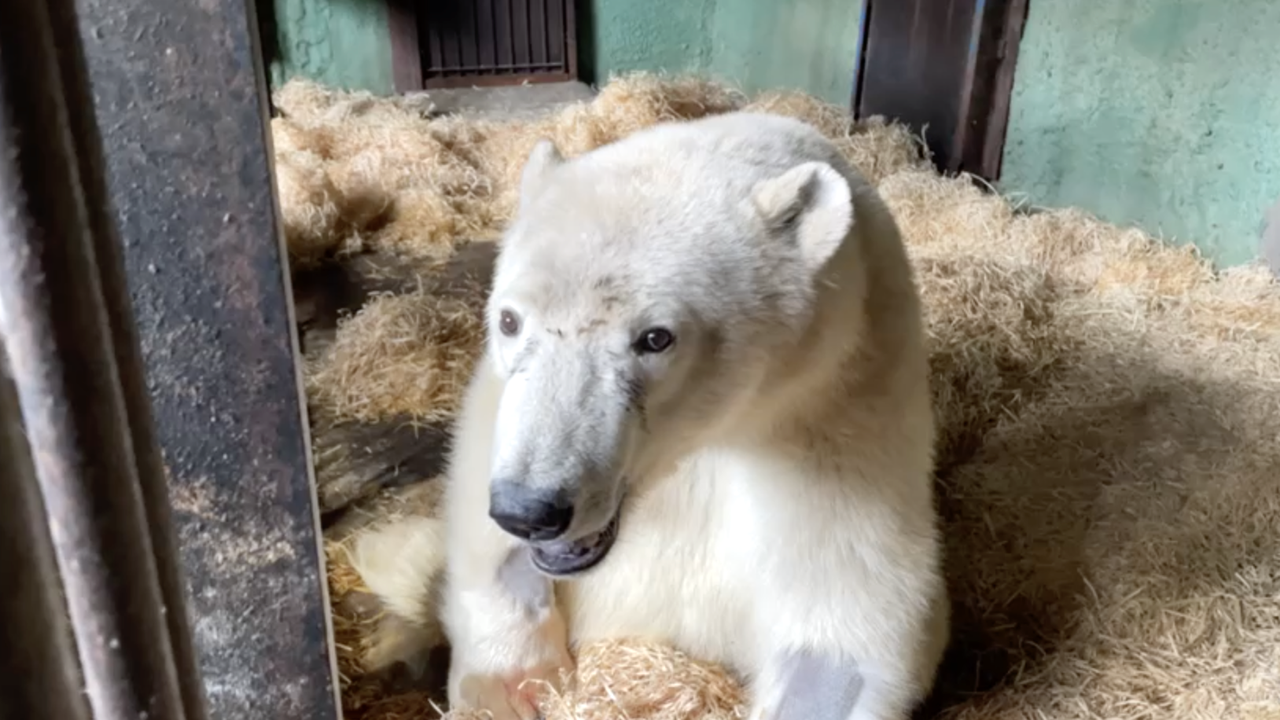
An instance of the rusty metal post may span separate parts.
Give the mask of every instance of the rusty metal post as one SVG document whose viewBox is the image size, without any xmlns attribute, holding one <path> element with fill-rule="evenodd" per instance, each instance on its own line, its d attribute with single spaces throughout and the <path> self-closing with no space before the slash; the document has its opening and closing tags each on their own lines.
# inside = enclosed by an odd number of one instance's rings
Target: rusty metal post
<svg viewBox="0 0 1280 720">
<path fill-rule="evenodd" d="M 267 95 L 253 0 L 209 0 L 175 3 L 165 0 L 74 0 L 98 125 L 102 132 L 108 196 L 123 241 L 122 258 L 143 362 L 190 601 L 196 647 L 211 717 L 239 720 L 337 719 L 337 686 L 304 398 L 301 392 L 287 262 L 278 219 L 267 123 Z"/>
<path fill-rule="evenodd" d="M 113 334 L 122 327 L 120 287 L 100 265 L 115 239 L 100 221 L 107 215 L 85 206 L 104 199 L 83 176 L 97 171 L 95 159 L 82 157 L 97 150 L 88 91 L 83 87 L 75 34 L 64 29 L 76 21 L 67 0 L 48 0 L 42 3 L 0 3 L 0 258 L 0 332 L 9 362 L 63 583 L 88 701 L 96 720 L 202 720 L 198 692 L 184 709 L 178 667 L 193 668 L 189 660 L 176 665 L 171 631 L 186 632 L 180 596 L 166 598 L 159 578 L 177 576 L 171 548 L 155 548 L 167 538 L 163 530 L 153 533 L 148 521 L 165 517 L 147 504 L 155 495 L 142 490 L 164 482 L 144 460 L 154 448 L 133 446 L 148 435 L 131 431 L 140 420 L 129 413 L 144 406 L 146 398 L 128 397 L 142 385 L 130 353 Z M 199 688 L 196 678 L 187 677 L 185 686 Z M 46 707 L 65 701 L 47 697 Z M 45 710 L 40 716 L 63 717 Z"/>
<path fill-rule="evenodd" d="M 0 593 L 0 674 L 18 682 L 8 682 L 0 696 L 0 719 L 25 720 L 32 718 L 57 718 L 61 720 L 88 720 L 70 631 L 61 597 L 57 570 L 43 507 L 22 428 L 17 401 L 4 368 L 3 350 L 0 346 L 0 567 L 4 568 L 8 581 L 6 590 Z"/>
<path fill-rule="evenodd" d="M 49 3 L 52 34 L 58 55 L 65 98 L 70 106 L 83 109 L 69 115 L 88 227 L 91 233 L 117 363 L 150 536 L 157 563 L 158 578 L 177 672 L 181 697 L 187 720 L 204 720 L 208 714 L 187 612 L 188 604 L 170 506 L 165 470 L 155 438 L 154 424 L 143 371 L 139 339 L 132 314 L 119 237 L 106 184 L 101 137 L 96 122 L 74 4 L 69 1 Z"/>
</svg>

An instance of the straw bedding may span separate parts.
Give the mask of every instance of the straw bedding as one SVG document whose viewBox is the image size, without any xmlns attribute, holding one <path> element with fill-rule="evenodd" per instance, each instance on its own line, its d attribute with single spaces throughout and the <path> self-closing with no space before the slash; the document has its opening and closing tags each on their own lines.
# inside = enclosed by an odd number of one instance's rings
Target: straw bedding
<svg viewBox="0 0 1280 720">
<path fill-rule="evenodd" d="M 296 266 L 343 261 L 357 253 L 383 253 L 434 268 L 468 243 L 493 241 L 512 210 L 519 165 L 537 137 L 550 136 L 571 156 L 655 122 L 750 106 L 806 118 L 825 132 L 878 186 L 902 226 L 926 301 L 935 398 L 941 425 L 936 479 L 946 526 L 949 583 L 956 607 L 954 640 L 925 716 L 952 719 L 1199 718 L 1257 720 L 1280 718 L 1280 298 L 1278 283 L 1260 267 L 1216 272 L 1191 249 L 1166 247 L 1140 232 L 1105 224 L 1080 211 L 1026 209 L 963 178 L 944 177 L 931 170 L 910 133 L 890 123 L 853 124 L 846 113 L 798 93 L 749 98 L 708 80 L 637 75 L 614 80 L 594 99 L 540 119 L 500 122 L 438 117 L 411 103 L 340 93 L 297 81 L 281 89 L 273 126 L 288 247 Z M 307 357 L 307 385 L 314 413 L 341 418 L 448 417 L 478 349 L 483 288 L 468 297 L 426 291 L 375 298 L 339 326 L 334 341 Z M 742 690 L 731 677 L 668 648 L 622 642 L 580 648 L 577 685 L 544 705 L 548 719 L 741 717 Z M 393 688 L 381 673 L 366 672 L 372 628 L 389 621 L 368 598 L 343 549 L 361 528 L 330 529 L 330 575 L 348 719 L 383 720 L 437 715 L 426 690 Z M 434 495 L 422 490 L 414 503 L 378 497 L 359 512 L 370 522 L 433 514 Z"/>
</svg>

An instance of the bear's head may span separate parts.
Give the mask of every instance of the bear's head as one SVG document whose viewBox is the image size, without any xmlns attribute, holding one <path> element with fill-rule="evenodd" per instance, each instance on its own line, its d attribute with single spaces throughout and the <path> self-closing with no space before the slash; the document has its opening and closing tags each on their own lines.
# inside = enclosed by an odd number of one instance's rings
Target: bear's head
<svg viewBox="0 0 1280 720">
<path fill-rule="evenodd" d="M 528 542 L 537 568 L 551 576 L 572 576 L 603 560 L 625 521 L 625 503 L 691 451 L 726 439 L 787 369 L 777 365 L 812 333 L 823 270 L 851 230 L 854 210 L 849 182 L 828 163 L 802 162 L 751 175 L 720 165 L 714 152 L 678 153 L 637 136 L 566 161 L 550 141 L 541 141 L 532 152 L 522 175 L 519 208 L 503 239 L 487 309 L 488 357 L 503 384 L 494 431 L 490 516 L 508 532 Z"/>
</svg>

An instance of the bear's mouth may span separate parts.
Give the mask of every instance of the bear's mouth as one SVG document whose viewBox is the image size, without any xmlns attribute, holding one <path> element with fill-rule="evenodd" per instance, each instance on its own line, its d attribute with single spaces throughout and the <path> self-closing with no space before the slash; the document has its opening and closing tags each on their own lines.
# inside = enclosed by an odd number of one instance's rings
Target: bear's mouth
<svg viewBox="0 0 1280 720">
<path fill-rule="evenodd" d="M 531 558 L 534 566 L 546 575 L 560 577 L 575 575 L 587 571 L 602 561 L 610 551 L 616 539 L 620 522 L 621 508 L 619 508 L 605 527 L 600 531 L 571 541 L 557 540 L 530 544 Z"/>
</svg>

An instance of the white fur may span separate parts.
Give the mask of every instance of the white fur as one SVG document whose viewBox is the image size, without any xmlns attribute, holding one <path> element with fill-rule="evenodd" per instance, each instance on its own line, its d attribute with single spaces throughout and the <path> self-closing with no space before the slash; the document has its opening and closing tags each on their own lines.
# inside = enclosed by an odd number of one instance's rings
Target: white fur
<svg viewBox="0 0 1280 720">
<path fill-rule="evenodd" d="M 446 563 L 445 527 L 441 519 L 410 516 L 367 529 L 356 536 L 347 554 L 349 561 L 373 594 L 381 599 L 388 613 L 387 621 L 378 624 L 373 641 L 366 650 L 362 662 L 368 671 L 377 671 L 403 661 L 416 673 L 425 669 L 426 651 L 444 640 L 437 609 L 439 582 Z"/>
<path fill-rule="evenodd" d="M 443 521 L 433 518 L 412 516 L 397 519 L 373 530 L 360 533 L 355 537 L 348 556 L 353 569 L 362 577 L 372 593 L 386 600 L 387 610 L 413 623 L 426 624 L 433 620 L 432 587 L 433 581 L 445 564 L 445 529 Z"/>
<path fill-rule="evenodd" d="M 515 689 L 523 678 L 551 679 L 567 661 L 566 644 L 626 636 L 665 640 L 697 657 L 725 663 L 753 682 L 753 719 L 772 718 L 783 689 L 782 664 L 790 652 L 807 651 L 857 666 L 864 686 L 850 719 L 902 720 L 930 687 L 948 634 L 948 605 L 940 570 L 940 544 L 931 486 L 933 430 L 918 298 L 896 225 L 874 191 L 811 126 L 778 116 L 736 113 L 658 126 L 571 160 L 564 160 L 548 141 L 538 145 L 525 169 L 520 207 L 499 256 L 489 307 L 489 341 L 459 415 L 445 501 L 449 560 L 441 616 L 453 648 L 449 698 L 457 705 L 479 705 L 500 719 L 531 716 L 530 699 Z M 584 537 L 605 526 L 621 503 L 620 533 L 610 555 L 585 575 L 556 582 L 554 606 L 534 612 L 498 580 L 498 568 L 520 543 L 487 517 L 490 481 L 499 478 L 571 492 L 577 510 L 568 537 Z M 666 353 L 639 355 L 632 348 L 638 334 L 655 325 L 674 330 L 677 343 Z M 520 315 L 520 332 L 509 338 L 498 330 L 504 308 Z M 627 394 L 643 387 L 638 406 Z"/>
</svg>

